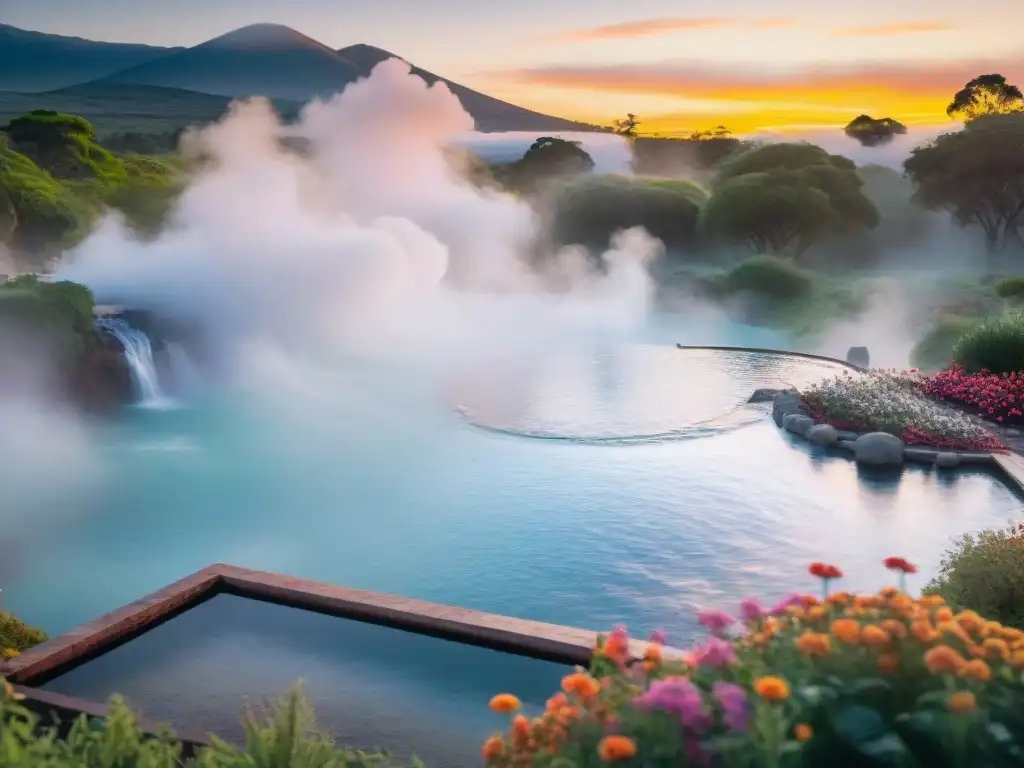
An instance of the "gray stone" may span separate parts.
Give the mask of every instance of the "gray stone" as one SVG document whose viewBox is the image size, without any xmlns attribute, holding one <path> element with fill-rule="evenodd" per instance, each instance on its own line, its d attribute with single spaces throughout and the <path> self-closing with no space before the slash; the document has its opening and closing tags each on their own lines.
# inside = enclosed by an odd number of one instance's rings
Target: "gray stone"
<svg viewBox="0 0 1024 768">
<path fill-rule="evenodd" d="M 814 424 L 805 434 L 806 439 L 813 444 L 823 446 L 834 446 L 838 441 L 838 434 L 836 429 L 830 425 L 826 424 Z"/>
<path fill-rule="evenodd" d="M 1021 437 L 1021 431 L 1015 428 L 1005 428 L 1004 433 L 1005 437 Z"/>
<path fill-rule="evenodd" d="M 855 441 L 854 448 L 855 460 L 861 464 L 876 466 L 897 466 L 903 464 L 905 444 L 898 438 L 885 432 L 874 432 L 862 435 Z"/>
<path fill-rule="evenodd" d="M 846 361 L 850 364 L 862 368 L 868 368 L 870 365 L 870 356 L 867 347 L 864 346 L 850 347 L 846 356 Z"/>
<path fill-rule="evenodd" d="M 846 440 L 842 439 L 837 442 L 836 447 L 844 449 L 851 451 L 855 450 L 856 443 L 855 440 Z"/>
<path fill-rule="evenodd" d="M 855 441 L 859 437 L 859 433 L 853 432 L 852 431 L 838 430 L 837 435 L 838 440 Z"/>
<path fill-rule="evenodd" d="M 958 454 L 954 452 L 939 452 L 936 457 L 934 463 L 937 468 L 952 468 L 958 466 L 960 463 L 960 458 Z"/>
<path fill-rule="evenodd" d="M 778 427 L 782 427 L 785 416 L 795 413 L 801 414 L 805 414 L 805 410 L 798 392 L 794 390 L 788 390 L 774 396 L 772 412 L 773 419 Z"/>
<path fill-rule="evenodd" d="M 809 416 L 799 413 L 791 413 L 786 415 L 783 421 L 783 428 L 787 431 L 802 437 L 806 436 L 809 430 L 814 426 L 814 422 Z"/>
<path fill-rule="evenodd" d="M 935 462 L 939 454 L 939 451 L 927 448 L 911 447 L 904 448 L 904 456 L 905 460 L 931 464 Z"/>
<path fill-rule="evenodd" d="M 781 394 L 787 390 L 768 388 L 759 388 L 751 395 L 747 402 L 748 404 L 772 402 L 777 395 Z"/>
</svg>

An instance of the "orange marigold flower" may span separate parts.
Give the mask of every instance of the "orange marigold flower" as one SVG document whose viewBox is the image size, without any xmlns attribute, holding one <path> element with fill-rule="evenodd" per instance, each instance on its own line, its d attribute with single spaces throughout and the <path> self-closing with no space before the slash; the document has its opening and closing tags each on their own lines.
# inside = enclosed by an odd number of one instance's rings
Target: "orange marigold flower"
<svg viewBox="0 0 1024 768">
<path fill-rule="evenodd" d="M 911 598 L 904 594 L 897 594 L 891 598 L 890 605 L 894 610 L 903 614 L 911 612 L 914 607 L 914 603 Z"/>
<path fill-rule="evenodd" d="M 999 622 L 993 621 L 985 621 L 980 633 L 981 637 L 987 637 L 994 636 L 998 637 L 1002 636 L 1003 627 Z"/>
<path fill-rule="evenodd" d="M 812 620 L 817 621 L 826 618 L 828 614 L 828 606 L 817 604 L 819 605 L 814 605 L 808 608 L 806 612 L 806 618 Z"/>
<path fill-rule="evenodd" d="M 947 606 L 942 606 L 935 611 L 934 617 L 936 622 L 942 622 L 951 621 L 953 618 L 953 613 Z"/>
<path fill-rule="evenodd" d="M 849 593 L 845 592 L 836 592 L 828 595 L 827 599 L 828 603 L 834 606 L 839 607 L 843 606 L 850 601 L 851 597 Z"/>
<path fill-rule="evenodd" d="M 662 658 L 662 646 L 653 643 L 648 644 L 644 652 L 644 660 L 647 661 L 657 663 L 661 662 Z"/>
<path fill-rule="evenodd" d="M 900 557 L 889 557 L 884 560 L 883 564 L 886 569 L 912 574 L 917 572 L 917 568 L 915 566 L 905 559 Z"/>
<path fill-rule="evenodd" d="M 754 689 L 757 694 L 767 701 L 781 701 L 787 699 L 790 694 L 790 687 L 788 682 L 784 678 L 769 675 L 758 678 L 754 683 Z"/>
<path fill-rule="evenodd" d="M 609 634 L 602 644 L 600 651 L 606 656 L 612 659 L 621 659 L 628 656 L 628 636 L 624 631 L 616 630 Z"/>
<path fill-rule="evenodd" d="M 805 655 L 815 657 L 822 657 L 828 655 L 831 649 L 831 640 L 829 636 L 825 634 L 805 631 L 793 641 L 799 651 Z"/>
<path fill-rule="evenodd" d="M 627 737 L 619 735 L 611 735 L 603 737 L 598 746 L 598 755 L 603 762 L 614 762 L 624 760 L 635 756 L 637 750 L 635 742 L 631 739 Z"/>
<path fill-rule="evenodd" d="M 867 624 L 861 630 L 861 639 L 864 644 L 873 648 L 880 648 L 888 645 L 891 641 L 889 634 L 879 626 L 872 624 Z"/>
<path fill-rule="evenodd" d="M 530 737 L 530 724 L 528 719 L 522 715 L 517 715 L 512 719 L 511 736 L 513 743 L 522 744 L 528 741 Z"/>
<path fill-rule="evenodd" d="M 562 679 L 562 688 L 566 693 L 575 694 L 583 699 L 589 699 L 596 695 L 600 690 L 600 683 L 588 674 L 583 672 L 576 672 Z"/>
<path fill-rule="evenodd" d="M 1012 643 L 1024 640 L 1024 631 L 1010 627 L 1002 627 L 1001 632 L 1001 637 L 1011 643 Z"/>
<path fill-rule="evenodd" d="M 503 713 L 510 713 L 519 710 L 521 706 L 520 700 L 512 694 L 500 694 L 495 696 L 490 700 L 489 705 L 490 709 L 496 712 Z"/>
<path fill-rule="evenodd" d="M 943 598 L 939 595 L 929 594 L 931 595 L 924 595 L 917 601 L 922 605 L 930 608 L 943 606 L 945 602 Z"/>
<path fill-rule="evenodd" d="M 832 635 L 841 641 L 848 644 L 855 644 L 860 641 L 861 627 L 860 623 L 853 619 L 838 619 L 832 622 L 830 628 Z"/>
<path fill-rule="evenodd" d="M 1024 649 L 1013 650 L 1008 661 L 1011 666 L 1015 669 L 1019 669 L 1024 668 Z"/>
<path fill-rule="evenodd" d="M 955 637 L 965 644 L 972 644 L 972 639 L 958 622 L 954 621 L 945 621 L 938 624 L 937 628 L 940 633 Z"/>
<path fill-rule="evenodd" d="M 885 652 L 878 655 L 877 662 L 878 671 L 885 674 L 892 674 L 899 670 L 899 658 L 896 654 L 889 652 Z"/>
<path fill-rule="evenodd" d="M 929 644 L 935 641 L 939 636 L 939 632 L 931 626 L 930 622 L 926 620 L 916 620 L 911 623 L 910 628 L 910 632 L 916 639 L 925 644 Z"/>
<path fill-rule="evenodd" d="M 985 622 L 975 611 L 969 610 L 965 610 L 956 615 L 955 619 L 959 625 L 969 632 L 979 632 L 984 626 Z"/>
<path fill-rule="evenodd" d="M 504 744 L 503 739 L 499 736 L 495 735 L 486 739 L 483 744 L 481 751 L 481 755 L 485 761 L 490 761 L 500 756 L 504 749 Z"/>
<path fill-rule="evenodd" d="M 987 659 L 991 661 L 1001 660 L 1005 661 L 1009 658 L 1010 650 L 1006 641 L 1000 638 L 989 637 L 984 640 L 982 644 L 982 655 Z"/>
<path fill-rule="evenodd" d="M 563 706 L 558 712 L 558 718 L 563 722 L 569 722 L 579 717 L 579 708 L 572 706 Z"/>
<path fill-rule="evenodd" d="M 786 614 L 790 617 L 796 619 L 803 619 L 805 616 L 805 610 L 802 606 L 796 605 L 791 605 L 786 608 Z"/>
<path fill-rule="evenodd" d="M 881 599 L 888 600 L 899 594 L 899 589 L 894 587 L 888 586 L 890 587 L 884 587 L 878 591 L 878 595 Z"/>
<path fill-rule="evenodd" d="M 991 679 L 991 670 L 988 665 L 982 659 L 972 659 L 964 664 L 958 671 L 958 675 L 964 679 L 972 679 L 981 682 L 986 682 Z"/>
<path fill-rule="evenodd" d="M 928 650 L 924 655 L 924 662 L 929 671 L 934 674 L 956 673 L 968 663 L 956 650 L 947 645 L 938 645 Z"/>
<path fill-rule="evenodd" d="M 818 605 L 821 601 L 817 597 L 813 595 L 805 594 L 800 597 L 801 602 L 804 607 L 809 608 L 813 606 Z"/>
<path fill-rule="evenodd" d="M 906 637 L 908 633 L 907 626 L 901 621 L 894 619 L 885 619 L 879 623 L 879 626 L 887 632 L 892 637 L 898 639 L 902 639 Z"/>
<path fill-rule="evenodd" d="M 958 713 L 964 713 L 974 710 L 976 703 L 976 699 L 974 694 L 968 691 L 959 691 L 951 694 L 947 699 L 947 707 L 951 712 Z"/>
<path fill-rule="evenodd" d="M 805 742 L 811 739 L 813 732 L 812 728 L 807 723 L 799 723 L 794 726 L 794 736 L 798 742 Z"/>
<path fill-rule="evenodd" d="M 565 706 L 568 702 L 566 695 L 560 692 L 554 695 L 548 699 L 545 705 L 545 711 L 549 713 L 557 712 L 561 707 Z"/>
</svg>

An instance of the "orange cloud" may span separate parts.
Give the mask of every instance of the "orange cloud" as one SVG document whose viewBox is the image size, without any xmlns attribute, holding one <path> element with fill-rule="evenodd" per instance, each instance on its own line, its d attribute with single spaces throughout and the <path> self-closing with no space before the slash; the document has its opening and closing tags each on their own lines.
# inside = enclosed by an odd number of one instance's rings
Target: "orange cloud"
<svg viewBox="0 0 1024 768">
<path fill-rule="evenodd" d="M 665 17 L 571 30 L 555 36 L 562 41 L 585 42 L 608 39 L 628 39 L 666 34 L 684 30 L 730 26 L 736 24 L 738 20 L 730 17 Z"/>
<path fill-rule="evenodd" d="M 833 30 L 833 35 L 839 37 L 872 37 L 895 36 L 927 32 L 941 32 L 950 31 L 955 28 L 946 22 L 938 21 L 922 21 L 921 22 L 893 23 L 877 25 L 847 27 Z"/>
</svg>

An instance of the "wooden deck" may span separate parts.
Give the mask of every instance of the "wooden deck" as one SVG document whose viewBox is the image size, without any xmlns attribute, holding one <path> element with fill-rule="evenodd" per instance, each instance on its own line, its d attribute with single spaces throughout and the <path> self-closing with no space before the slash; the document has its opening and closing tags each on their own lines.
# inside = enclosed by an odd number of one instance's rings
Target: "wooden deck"
<svg viewBox="0 0 1024 768">
<path fill-rule="evenodd" d="M 1012 482 L 1016 490 L 1024 494 L 1024 457 L 1017 453 L 993 453 L 991 455 L 993 460 L 1005 474 L 1008 480 Z"/>
</svg>

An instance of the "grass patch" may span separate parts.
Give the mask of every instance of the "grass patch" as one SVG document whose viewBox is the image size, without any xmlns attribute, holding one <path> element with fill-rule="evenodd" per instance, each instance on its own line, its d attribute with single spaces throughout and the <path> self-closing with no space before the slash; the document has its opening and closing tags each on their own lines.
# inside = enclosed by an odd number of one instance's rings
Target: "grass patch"
<svg viewBox="0 0 1024 768">
<path fill-rule="evenodd" d="M 1012 313 L 987 320 L 979 324 L 959 338 L 953 349 L 953 360 L 971 373 L 983 370 L 993 373 L 1006 373 L 1024 370 L 1024 314 Z"/>
</svg>

